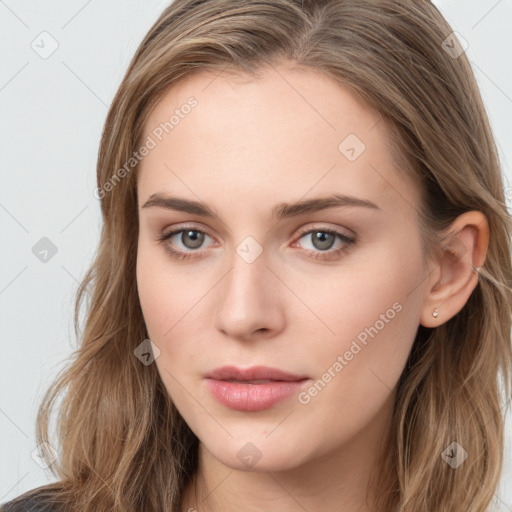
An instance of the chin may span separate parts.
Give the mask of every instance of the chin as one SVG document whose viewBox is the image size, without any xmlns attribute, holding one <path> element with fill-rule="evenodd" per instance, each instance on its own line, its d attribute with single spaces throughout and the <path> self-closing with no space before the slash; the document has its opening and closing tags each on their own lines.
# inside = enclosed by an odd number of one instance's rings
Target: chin
<svg viewBox="0 0 512 512">
<path fill-rule="evenodd" d="M 211 443 L 201 441 L 203 445 L 213 457 L 227 467 L 239 471 L 252 471 L 257 472 L 268 471 L 277 472 L 295 468 L 306 462 L 314 454 L 309 454 L 304 451 L 297 451 L 304 448 L 300 440 L 288 439 L 286 443 L 282 438 L 269 439 L 264 436 L 247 435 L 223 440 L 218 438 Z"/>
</svg>

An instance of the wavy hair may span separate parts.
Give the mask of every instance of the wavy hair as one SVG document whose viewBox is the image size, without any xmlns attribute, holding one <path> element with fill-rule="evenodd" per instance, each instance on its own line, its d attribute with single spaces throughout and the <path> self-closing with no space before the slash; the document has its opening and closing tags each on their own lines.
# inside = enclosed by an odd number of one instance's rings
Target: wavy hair
<svg viewBox="0 0 512 512">
<path fill-rule="evenodd" d="M 59 456 L 50 467 L 59 481 L 43 487 L 49 501 L 65 510 L 89 512 L 179 511 L 185 486 L 198 470 L 198 441 L 173 404 L 154 365 L 143 366 L 133 352 L 148 335 L 137 295 L 136 273 L 138 227 L 136 170 L 118 175 L 115 186 L 107 186 L 139 146 L 148 115 L 169 88 L 198 70 L 230 70 L 255 75 L 264 67 L 285 59 L 327 75 L 344 86 L 383 117 L 395 142 L 397 159 L 404 163 L 399 171 L 409 174 L 421 186 L 420 222 L 425 254 L 431 256 L 444 248 L 442 235 L 459 214 L 472 210 L 481 211 L 489 221 L 490 241 L 486 260 L 479 272 L 479 282 L 461 311 L 447 322 L 432 329 L 420 325 L 409 358 L 398 383 L 391 426 L 379 478 L 372 482 L 379 500 L 374 510 L 409 512 L 486 512 L 500 482 L 504 445 L 503 400 L 511 396 L 512 378 L 511 318 L 511 218 L 507 210 L 499 158 L 488 119 L 469 61 L 463 52 L 459 57 L 448 51 L 454 44 L 451 28 L 432 2 L 421 0 L 177 0 L 166 8 L 141 42 L 116 93 L 105 122 L 98 155 L 97 179 L 103 222 L 98 249 L 76 295 L 74 325 L 79 345 L 44 396 L 37 417 L 37 441 L 54 445 Z M 469 458 L 455 470 L 442 459 L 442 453 L 454 440 L 468 452 Z M 50 436 L 52 411 L 57 410 L 55 443 Z M 45 443 L 43 456 L 51 463 L 51 454 Z M 85 318 L 82 326 L 79 316 L 85 306 Z"/>
</svg>

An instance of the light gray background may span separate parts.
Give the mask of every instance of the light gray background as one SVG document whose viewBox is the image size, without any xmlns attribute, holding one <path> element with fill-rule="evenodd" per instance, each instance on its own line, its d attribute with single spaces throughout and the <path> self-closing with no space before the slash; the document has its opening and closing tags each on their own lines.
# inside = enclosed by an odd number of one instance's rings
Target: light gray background
<svg viewBox="0 0 512 512">
<path fill-rule="evenodd" d="M 72 319 L 74 293 L 91 260 L 99 239 L 100 223 L 99 202 L 91 195 L 95 185 L 95 165 L 101 129 L 110 103 L 133 53 L 146 32 L 167 4 L 168 0 L 51 0 L 44 2 L 32 0 L 0 0 L 0 43 L 2 50 L 0 73 L 0 147 L 1 161 L 0 216 L 2 239 L 0 246 L 0 306 L 2 337 L 0 365 L 0 504 L 26 491 L 53 480 L 49 469 L 45 470 L 30 456 L 35 449 L 35 414 L 42 395 L 75 346 Z M 480 85 L 499 147 L 507 182 L 508 201 L 512 201 L 512 120 L 512 0 L 437 0 L 437 4 L 454 29 L 469 43 L 468 54 Z M 496 503 L 498 510 L 512 511 L 512 423 L 509 415 L 507 426 L 506 466 Z M 55 255 L 44 264 L 33 254 L 32 247 L 43 237 L 48 237 L 58 249 Z M 39 35 L 46 30 L 58 44 L 56 51 L 44 60 L 30 45 L 42 52 L 51 49 L 52 39 Z"/>
</svg>

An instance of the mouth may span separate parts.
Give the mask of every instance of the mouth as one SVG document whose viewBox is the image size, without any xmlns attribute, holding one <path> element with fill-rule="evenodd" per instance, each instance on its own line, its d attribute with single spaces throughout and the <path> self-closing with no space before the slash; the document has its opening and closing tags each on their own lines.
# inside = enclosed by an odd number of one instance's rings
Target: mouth
<svg viewBox="0 0 512 512">
<path fill-rule="evenodd" d="M 298 375 L 276 368 L 264 366 L 256 366 L 246 369 L 233 366 L 223 366 L 212 371 L 205 376 L 207 378 L 232 382 L 243 382 L 247 383 L 258 384 L 275 381 L 299 381 L 309 378 L 304 375 Z"/>
<path fill-rule="evenodd" d="M 205 376 L 206 383 L 214 398 L 223 405 L 231 409 L 240 411 L 251 412 L 267 409 L 301 391 L 304 386 L 310 379 L 305 376 L 292 374 L 279 369 L 261 366 L 243 369 L 232 366 L 227 366 L 216 369 Z"/>
<path fill-rule="evenodd" d="M 262 384 L 270 382 L 275 382 L 277 381 L 271 380 L 252 380 L 248 381 L 233 379 L 226 380 L 222 379 L 226 382 L 235 382 L 247 384 Z"/>
</svg>

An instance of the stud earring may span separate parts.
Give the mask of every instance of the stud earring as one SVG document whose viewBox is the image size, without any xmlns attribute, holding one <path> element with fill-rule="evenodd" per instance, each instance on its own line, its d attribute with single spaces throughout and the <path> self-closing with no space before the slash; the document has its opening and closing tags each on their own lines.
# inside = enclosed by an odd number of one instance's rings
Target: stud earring
<svg viewBox="0 0 512 512">
<path fill-rule="evenodd" d="M 438 316 L 438 310 L 437 308 L 433 311 L 432 316 L 435 318 L 439 317 Z"/>
</svg>

